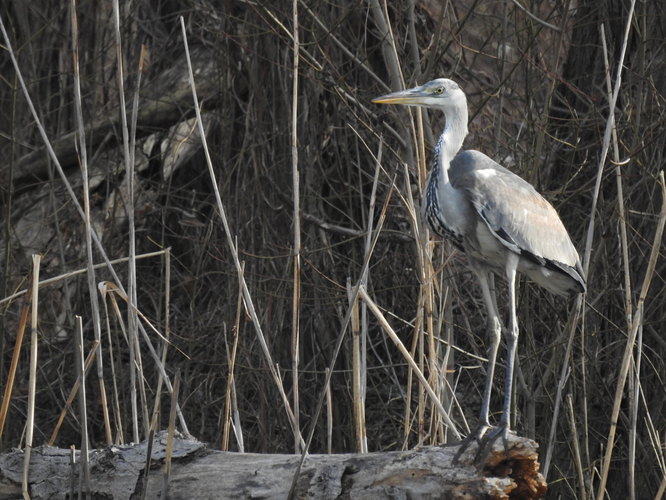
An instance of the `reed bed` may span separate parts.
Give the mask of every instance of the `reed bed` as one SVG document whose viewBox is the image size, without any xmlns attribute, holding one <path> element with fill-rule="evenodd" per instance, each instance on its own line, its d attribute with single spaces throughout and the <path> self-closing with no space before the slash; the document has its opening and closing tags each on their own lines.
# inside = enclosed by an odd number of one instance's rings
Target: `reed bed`
<svg viewBox="0 0 666 500">
<path fill-rule="evenodd" d="M 558 210 L 583 259 L 588 279 L 588 293 L 569 303 L 521 280 L 517 297 L 520 328 L 514 429 L 540 442 L 543 471 L 550 483 L 550 498 L 663 498 L 666 488 L 666 340 L 666 262 L 664 258 L 666 110 L 665 14 L 660 2 L 449 2 L 406 1 L 178 2 L 37 1 L 0 6 L 4 57 L 0 59 L 0 244 L 0 380 L 3 390 L 0 423 L 2 448 L 49 444 L 80 449 L 144 440 L 160 429 L 192 435 L 216 448 L 241 452 L 281 453 L 386 451 L 453 441 L 475 424 L 485 375 L 485 321 L 480 293 L 460 254 L 430 235 L 419 215 L 431 148 L 443 124 L 442 117 L 415 110 L 388 110 L 372 105 L 370 98 L 443 75 L 457 80 L 467 92 L 471 114 L 467 147 L 482 150 L 534 184 Z M 503 382 L 497 377 L 492 408 L 499 410 Z M 169 462 L 164 468 L 164 489 L 168 489 Z M 501 312 L 506 292 L 498 287 Z"/>
</svg>

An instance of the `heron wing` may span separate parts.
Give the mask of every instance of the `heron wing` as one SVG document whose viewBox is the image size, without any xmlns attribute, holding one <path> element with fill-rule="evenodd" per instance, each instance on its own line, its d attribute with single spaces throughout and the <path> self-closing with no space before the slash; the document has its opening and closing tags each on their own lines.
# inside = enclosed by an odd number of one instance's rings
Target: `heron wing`
<svg viewBox="0 0 666 500">
<path fill-rule="evenodd" d="M 457 155 L 451 163 L 450 179 L 453 186 L 464 191 L 479 216 L 487 225 L 491 232 L 506 247 L 543 265 L 558 267 L 570 274 L 562 265 L 578 270 L 580 266 L 578 254 L 563 224 L 554 208 L 529 183 L 478 151 L 463 151 Z"/>
</svg>

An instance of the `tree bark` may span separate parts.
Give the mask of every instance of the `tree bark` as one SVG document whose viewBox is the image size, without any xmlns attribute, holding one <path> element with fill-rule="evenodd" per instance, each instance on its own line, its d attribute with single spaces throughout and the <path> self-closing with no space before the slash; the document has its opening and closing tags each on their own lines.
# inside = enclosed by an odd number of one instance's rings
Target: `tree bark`
<svg viewBox="0 0 666 500">
<path fill-rule="evenodd" d="M 380 499 L 385 498 L 525 499 L 542 497 L 546 491 L 546 484 L 538 469 L 537 443 L 526 438 L 511 436 L 508 448 L 508 459 L 501 440 L 495 443 L 483 467 L 474 467 L 475 444 L 463 454 L 458 464 L 452 464 L 458 445 L 439 447 L 424 447 L 402 452 L 383 452 L 364 454 L 308 455 L 298 476 L 294 498 Z M 273 455 L 214 451 L 195 439 L 175 438 L 168 491 L 169 499 L 242 498 L 286 499 L 300 458 L 295 455 Z M 91 484 L 90 498 L 120 499 L 163 498 L 163 468 L 166 446 L 166 433 L 162 432 L 154 438 L 149 473 L 145 479 L 146 442 L 134 445 L 113 446 L 91 451 L 89 461 Z M 76 451 L 76 463 L 71 463 L 72 450 L 42 446 L 32 450 L 29 479 L 29 491 L 32 499 L 58 499 L 73 498 L 79 493 L 80 457 Z M 0 456 L 0 499 L 21 497 L 23 450 L 14 450 Z"/>
</svg>

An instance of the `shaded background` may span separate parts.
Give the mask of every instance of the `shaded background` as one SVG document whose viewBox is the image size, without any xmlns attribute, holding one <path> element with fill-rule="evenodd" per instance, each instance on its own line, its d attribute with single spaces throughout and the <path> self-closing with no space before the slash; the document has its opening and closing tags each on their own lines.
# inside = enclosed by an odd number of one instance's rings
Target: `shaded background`
<svg viewBox="0 0 666 500">
<path fill-rule="evenodd" d="M 370 222 L 376 229 L 384 203 L 387 214 L 369 263 L 368 290 L 405 343 L 425 365 L 444 402 L 454 400 L 452 418 L 462 430 L 475 424 L 483 385 L 485 319 L 479 290 L 462 257 L 440 242 L 432 244 L 434 280 L 424 284 L 418 239 L 409 207 L 410 194 L 418 201 L 424 179 L 419 167 L 417 113 L 372 105 L 370 98 L 444 75 L 457 80 L 468 95 L 471 131 L 464 146 L 481 150 L 533 183 L 558 210 L 582 257 L 609 108 L 605 57 L 614 81 L 629 9 L 629 1 L 468 2 L 300 1 L 299 5 L 298 143 L 301 225 L 299 412 L 301 430 L 308 431 L 348 306 L 347 282 L 360 280 Z M 218 213 L 194 116 L 179 17 L 184 16 L 209 148 L 221 196 L 267 345 L 293 402 L 292 353 L 294 241 L 292 159 L 293 16 L 291 2 L 137 1 L 121 5 L 120 19 L 127 114 L 140 85 L 136 131 L 134 205 L 137 254 L 170 248 L 170 261 L 162 254 L 137 261 L 137 308 L 171 339 L 166 362 L 167 373 L 182 372 L 181 407 L 190 433 L 214 447 L 222 446 L 228 401 L 246 452 L 293 453 L 294 439 L 282 401 L 251 322 L 239 299 L 239 282 Z M 606 445 L 619 369 L 651 249 L 661 203 L 657 174 L 663 169 L 666 134 L 666 15 L 662 1 L 637 2 L 628 41 L 622 85 L 615 110 L 620 166 L 608 162 L 603 166 L 584 308 L 567 357 L 571 305 L 524 281 L 519 284 L 520 338 L 515 430 L 551 449 L 550 494 L 582 497 L 594 490 Z M 43 254 L 42 279 L 86 267 L 85 227 L 41 139 L 5 48 L 0 57 L 0 272 L 0 298 L 27 287 L 33 252 Z M 128 256 L 127 179 L 123 156 L 115 30 L 111 3 L 82 0 L 77 3 L 82 100 L 90 182 L 92 223 L 110 259 Z M 663 244 L 639 328 L 639 342 L 622 403 L 608 489 L 614 499 L 630 494 L 632 482 L 638 497 L 653 496 L 664 476 L 666 346 Z M 80 201 L 82 180 L 73 132 L 76 128 L 69 2 L 3 2 L 0 12 L 40 120 Z M 395 347 L 368 314 L 367 322 L 366 417 L 368 449 L 375 452 L 443 441 L 444 430 Z M 84 273 L 39 289 L 40 343 L 35 443 L 48 441 L 74 380 L 74 316 L 83 317 L 87 351 L 93 340 L 93 317 Z M 114 441 L 132 441 L 129 352 L 118 318 L 110 311 L 107 316 L 100 296 L 106 381 Z M 351 346 L 346 340 L 331 379 L 332 417 L 330 447 L 333 452 L 356 451 L 351 384 Z M 23 440 L 28 384 L 28 354 L 21 355 L 2 446 L 18 446 Z M 23 298 L 0 303 L 0 375 L 4 388 Z M 106 444 L 99 394 L 92 369 L 88 386 L 88 422 L 93 446 Z M 152 411 L 159 376 L 142 342 L 147 412 Z M 70 410 L 54 444 L 61 446 L 80 443 L 80 418 Z M 443 116 L 425 113 L 424 141 L 428 152 L 443 125 Z M 311 452 L 328 451 L 326 414 L 318 417 Z M 492 407 L 499 417 L 503 380 L 497 377 Z M 433 297 L 432 325 L 422 302 L 427 290 Z M 149 55 L 140 80 L 138 68 L 142 45 Z M 103 267 L 95 280 L 114 280 Z M 166 426 L 167 396 L 158 426 Z M 369 209 L 376 175 L 376 208 Z M 506 294 L 500 285 L 499 300 L 503 314 Z M 621 225 L 626 224 L 626 252 L 622 246 Z M 228 449 L 241 447 L 232 432 Z M 123 281 L 127 265 L 114 266 Z M 234 389 L 228 381 L 233 358 Z M 602 50 L 601 26 L 609 48 Z"/>
</svg>

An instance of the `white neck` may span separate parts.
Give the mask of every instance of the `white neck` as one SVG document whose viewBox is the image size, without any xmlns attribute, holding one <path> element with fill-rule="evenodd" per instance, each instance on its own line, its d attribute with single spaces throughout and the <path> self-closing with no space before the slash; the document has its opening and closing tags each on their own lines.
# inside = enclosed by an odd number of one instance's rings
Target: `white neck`
<svg viewBox="0 0 666 500">
<path fill-rule="evenodd" d="M 437 145 L 438 153 L 437 164 L 434 166 L 440 170 L 439 174 L 445 183 L 449 183 L 448 176 L 448 170 L 451 161 L 459 151 L 468 132 L 467 126 L 468 120 L 468 111 L 466 102 L 463 100 L 462 102 L 441 108 L 446 117 L 446 125 Z"/>
</svg>

